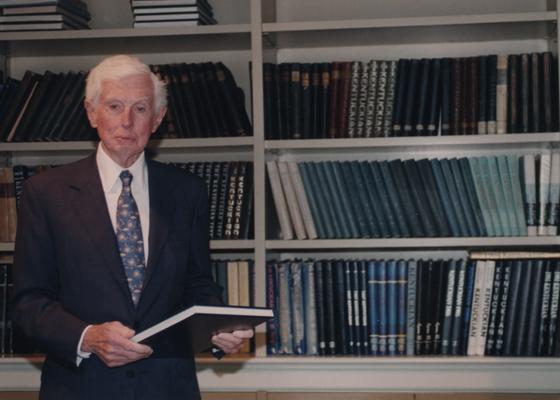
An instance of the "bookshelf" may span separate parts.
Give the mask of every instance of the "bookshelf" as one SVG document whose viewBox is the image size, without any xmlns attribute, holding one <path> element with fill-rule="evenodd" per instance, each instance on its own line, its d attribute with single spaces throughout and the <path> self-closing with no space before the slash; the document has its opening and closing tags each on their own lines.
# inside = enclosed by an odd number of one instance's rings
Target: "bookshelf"
<svg viewBox="0 0 560 400">
<path fill-rule="evenodd" d="M 232 71 L 246 95 L 246 108 L 252 111 L 254 136 L 247 138 L 167 139 L 149 144 L 162 161 L 249 160 L 254 162 L 255 202 L 255 239 L 247 241 L 211 241 L 211 250 L 219 255 L 234 254 L 255 257 L 255 293 L 257 305 L 265 305 L 265 263 L 270 258 L 301 257 L 335 253 L 341 257 L 391 251 L 425 253 L 464 252 L 475 249 L 559 249 L 560 237 L 438 238 L 319 240 L 280 240 L 267 236 L 269 221 L 267 215 L 275 208 L 266 191 L 267 178 L 264 167 L 266 160 L 386 159 L 391 157 L 460 154 L 497 154 L 521 150 L 536 153 L 543 149 L 560 147 L 560 132 L 505 135 L 388 138 L 359 139 L 264 140 L 263 79 L 261 65 L 265 62 L 306 62 L 433 57 L 544 51 L 558 52 L 558 2 L 542 0 L 531 2 L 521 0 L 471 1 L 373 2 L 366 0 L 326 1 L 213 0 L 219 25 L 181 28 L 129 29 L 130 15 L 100 19 L 89 31 L 0 33 L 0 66 L 6 74 L 20 77 L 26 69 L 64 71 L 70 68 L 88 69 L 106 55 L 124 52 L 136 54 L 147 63 L 176 62 L 223 61 Z M 560 359 L 547 358 L 445 357 L 266 357 L 264 331 L 262 327 L 258 332 L 256 356 L 246 359 L 233 358 L 219 361 L 199 359 L 199 379 L 203 391 L 325 391 L 348 392 L 369 391 L 402 392 L 560 392 Z M 60 143 L 0 143 L 0 162 L 13 163 L 65 162 L 77 159 L 89 153 L 96 144 L 92 142 L 64 142 Z M 34 390 L 38 387 L 41 358 L 0 358 L 0 390 Z M 93 18 L 107 14 L 103 8 L 126 8 L 127 1 L 87 0 Z M 0 251 L 13 251 L 13 243 L 0 243 Z M 254 66 L 249 73 L 248 61 Z"/>
</svg>

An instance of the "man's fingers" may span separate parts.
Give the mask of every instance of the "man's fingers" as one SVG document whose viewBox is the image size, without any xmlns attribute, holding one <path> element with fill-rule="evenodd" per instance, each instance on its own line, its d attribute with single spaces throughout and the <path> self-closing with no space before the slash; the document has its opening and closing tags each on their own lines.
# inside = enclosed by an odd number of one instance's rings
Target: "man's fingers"
<svg viewBox="0 0 560 400">
<path fill-rule="evenodd" d="M 249 339 L 253 337 L 254 336 L 254 332 L 252 329 L 249 329 L 245 330 L 237 330 L 231 333 L 238 338 L 245 339 Z"/>
</svg>

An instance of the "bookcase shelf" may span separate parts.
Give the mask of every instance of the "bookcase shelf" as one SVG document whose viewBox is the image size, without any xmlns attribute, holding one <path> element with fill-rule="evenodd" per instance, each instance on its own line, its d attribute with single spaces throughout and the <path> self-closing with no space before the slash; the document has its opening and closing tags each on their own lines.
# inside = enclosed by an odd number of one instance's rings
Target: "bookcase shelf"
<svg viewBox="0 0 560 400">
<path fill-rule="evenodd" d="M 433 57 L 463 57 L 485 54 L 558 51 L 556 27 L 558 20 L 558 0 L 498 0 L 446 1 L 426 0 L 427 6 L 401 1 L 384 3 L 392 12 L 376 12 L 382 3 L 365 0 L 305 0 L 248 0 L 238 7 L 238 1 L 213 0 L 223 16 L 248 4 L 243 19 L 222 25 L 170 28 L 131 29 L 126 21 L 118 27 L 103 27 L 82 31 L 0 33 L 0 71 L 19 77 L 28 69 L 64 71 L 90 68 L 104 56 L 124 52 L 135 54 L 148 63 L 223 61 L 229 66 L 245 92 L 247 109 L 252 109 L 253 137 L 230 138 L 168 139 L 150 142 L 149 147 L 168 161 L 232 160 L 240 157 L 254 162 L 255 240 L 210 241 L 211 251 L 223 255 L 229 253 L 253 254 L 255 259 L 255 298 L 257 306 L 265 306 L 265 267 L 267 259 L 280 253 L 304 253 L 327 254 L 332 251 L 353 257 L 356 253 L 397 251 L 401 254 L 440 250 L 444 252 L 493 249 L 548 250 L 560 246 L 560 237 L 497 237 L 318 240 L 267 240 L 267 211 L 275 207 L 266 190 L 265 159 L 277 157 L 328 160 L 341 154 L 345 159 L 412 154 L 420 151 L 425 158 L 455 152 L 533 151 L 560 146 L 560 132 L 498 135 L 295 140 L 264 140 L 264 125 L 262 63 L 267 62 L 305 62 Z M 300 391 L 483 392 L 560 392 L 560 359 L 544 358 L 446 357 L 267 357 L 263 329 L 257 331 L 256 356 L 247 359 L 227 358 L 220 361 L 204 358 L 198 359 L 200 387 L 208 391 Z M 89 153 L 95 148 L 96 142 L 34 142 L 30 143 L 0 143 L 0 162 L 13 163 L 30 160 L 34 163 L 53 163 L 61 157 L 75 158 Z M 43 358 L 0 358 L 0 390 L 36 390 L 40 384 L 39 375 Z M 127 0 L 87 0 L 88 4 L 97 7 Z M 0 243 L 0 252 L 13 252 L 13 243 Z M 322 9 L 310 12 L 310 2 Z M 308 13 L 298 13 L 299 7 L 306 9 Z"/>
<path fill-rule="evenodd" d="M 369 138 L 339 139 L 316 139 L 294 140 L 267 140 L 264 147 L 268 150 L 328 149 L 355 148 L 400 147 L 410 147 L 414 146 L 421 147 L 425 146 L 434 147 L 452 146 L 501 145 L 499 146 L 508 145 L 517 146 L 525 144 L 553 144 L 560 145 L 560 132 L 546 133 L 509 134 L 503 135 L 461 135 L 439 136 L 415 137 Z"/>
<path fill-rule="evenodd" d="M 321 240 L 266 240 L 266 248 L 270 250 L 333 250 L 356 249 L 440 249 L 478 249 L 528 247 L 548 247 L 560 245 L 560 236 L 552 236 L 550 237 L 478 237 L 474 238 L 470 237 L 452 238 L 447 237 L 443 238 L 398 238 L 376 239 L 343 239 Z"/>
<path fill-rule="evenodd" d="M 435 26 L 478 25 L 485 24 L 503 24 L 522 23 L 545 22 L 552 22 L 556 21 L 556 11 L 546 11 L 543 12 L 507 13 L 491 14 L 435 16 L 421 17 L 356 19 L 346 20 L 317 21 L 277 22 L 267 23 L 263 23 L 263 33 L 284 32 L 333 31 L 360 29 L 387 28 L 402 28 L 406 27 Z"/>
<path fill-rule="evenodd" d="M 545 358 L 445 357 L 375 357 L 359 358 L 337 357 L 307 357 L 303 358 L 287 357 L 269 357 L 248 359 L 226 358 L 219 361 L 206 358 L 197 359 L 199 385 L 203 391 L 333 391 L 337 392 L 392 391 L 397 387 L 404 392 L 449 392 L 472 391 L 475 383 L 477 391 L 511 393 L 529 393 L 537 386 L 540 393 L 556 393 L 560 391 L 560 383 L 557 378 L 560 371 L 560 359 Z M 16 357 L 0 359 L 0 386 L 5 390 L 33 390 L 38 387 L 40 380 L 39 372 L 43 359 L 39 357 L 25 358 Z"/>
</svg>

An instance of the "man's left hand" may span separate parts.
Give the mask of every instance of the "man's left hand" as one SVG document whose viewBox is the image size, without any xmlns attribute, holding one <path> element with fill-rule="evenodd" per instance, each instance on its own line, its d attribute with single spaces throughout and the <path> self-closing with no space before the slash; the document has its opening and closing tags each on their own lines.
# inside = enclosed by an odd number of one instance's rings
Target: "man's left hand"
<svg viewBox="0 0 560 400">
<path fill-rule="evenodd" d="M 233 354 L 237 353 L 242 349 L 244 341 L 248 340 L 254 336 L 254 332 L 251 328 L 247 330 L 238 330 L 228 333 L 223 332 L 213 336 L 211 340 L 213 344 L 217 347 L 221 349 L 227 354 Z"/>
</svg>

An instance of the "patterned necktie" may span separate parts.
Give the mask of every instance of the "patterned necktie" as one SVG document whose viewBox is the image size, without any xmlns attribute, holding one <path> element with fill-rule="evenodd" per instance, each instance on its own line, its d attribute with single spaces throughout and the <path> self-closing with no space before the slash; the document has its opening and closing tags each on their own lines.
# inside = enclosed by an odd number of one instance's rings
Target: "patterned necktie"
<svg viewBox="0 0 560 400">
<path fill-rule="evenodd" d="M 122 190 L 118 199 L 117 210 L 117 229 L 116 234 L 120 254 L 127 278 L 128 284 L 134 304 L 137 305 L 141 294 L 145 268 L 145 264 L 144 245 L 140 218 L 137 206 L 131 192 L 131 187 L 132 175 L 127 169 L 120 173 L 120 178 L 122 182 Z"/>
</svg>

